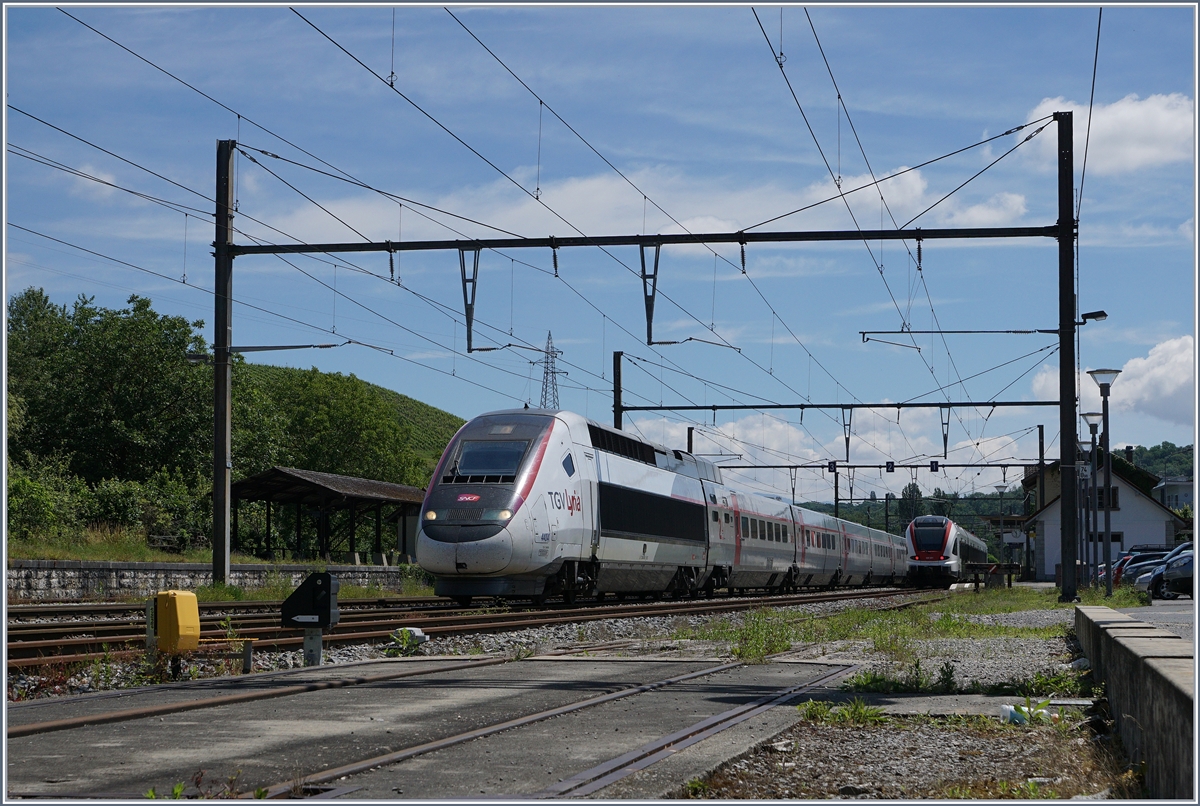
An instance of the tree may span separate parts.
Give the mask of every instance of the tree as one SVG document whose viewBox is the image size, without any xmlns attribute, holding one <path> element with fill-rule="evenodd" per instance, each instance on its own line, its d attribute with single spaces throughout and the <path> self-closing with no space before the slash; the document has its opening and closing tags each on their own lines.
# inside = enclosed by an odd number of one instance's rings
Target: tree
<svg viewBox="0 0 1200 806">
<path fill-rule="evenodd" d="M 898 502 L 899 523 L 905 524 L 925 513 L 920 487 L 914 482 L 910 482 L 903 490 Z"/>
<path fill-rule="evenodd" d="M 420 463 L 411 449 L 409 430 L 397 422 L 391 407 L 378 390 L 355 376 L 321 372 L 315 368 L 307 372 L 292 373 L 269 391 L 276 404 L 287 416 L 286 431 L 287 443 L 280 454 L 291 466 L 400 483 L 419 484 L 421 479 Z"/>
<path fill-rule="evenodd" d="M 203 466 L 210 451 L 204 425 L 211 420 L 211 369 L 189 365 L 185 355 L 205 348 L 198 330 L 203 323 L 155 313 L 148 299 L 131 295 L 127 308 L 116 310 L 94 306 L 91 298 L 80 296 L 71 310 L 51 304 L 42 290 L 29 288 L 10 302 L 8 326 L 10 388 L 26 403 L 26 422 L 8 449 L 43 457 L 61 455 L 67 459 L 69 471 L 91 485 L 106 479 L 145 480 L 162 468 Z"/>
</svg>

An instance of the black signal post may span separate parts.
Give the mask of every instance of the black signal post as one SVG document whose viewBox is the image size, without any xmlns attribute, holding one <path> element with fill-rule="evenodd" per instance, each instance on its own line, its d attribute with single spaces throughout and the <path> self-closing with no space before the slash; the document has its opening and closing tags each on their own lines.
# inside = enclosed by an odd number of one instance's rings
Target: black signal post
<svg viewBox="0 0 1200 806">
<path fill-rule="evenodd" d="M 221 139 L 218 143 L 216 174 L 216 223 L 214 245 L 215 269 L 215 302 L 213 348 L 214 393 L 213 487 L 212 581 L 214 585 L 227 583 L 230 572 L 230 492 L 232 461 L 231 442 L 231 377 L 232 305 L 233 227 L 234 185 L 232 181 L 233 163 L 236 141 Z"/>
<path fill-rule="evenodd" d="M 1058 146 L 1058 189 L 1059 327 L 1060 389 L 1059 393 L 1061 498 L 1060 527 L 1061 583 L 1060 601 L 1069 602 L 1077 598 L 1076 493 L 1077 423 L 1075 361 L 1076 299 L 1074 291 L 1074 246 L 1076 234 L 1076 222 L 1074 218 L 1073 157 L 1073 124 L 1071 112 L 1055 112 L 1054 117 L 1057 124 Z"/>
</svg>

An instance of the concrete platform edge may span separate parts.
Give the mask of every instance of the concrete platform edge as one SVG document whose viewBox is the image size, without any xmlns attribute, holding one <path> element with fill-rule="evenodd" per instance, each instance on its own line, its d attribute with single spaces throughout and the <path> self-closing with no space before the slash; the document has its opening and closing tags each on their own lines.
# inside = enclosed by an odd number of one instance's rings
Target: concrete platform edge
<svg viewBox="0 0 1200 806">
<path fill-rule="evenodd" d="M 1075 610 L 1076 633 L 1084 653 L 1089 659 L 1096 679 L 1103 681 L 1119 735 L 1132 761 L 1146 763 L 1145 780 L 1148 797 L 1158 799 L 1194 799 L 1194 719 L 1195 663 L 1193 645 L 1137 619 L 1102 606 L 1077 606 Z"/>
</svg>

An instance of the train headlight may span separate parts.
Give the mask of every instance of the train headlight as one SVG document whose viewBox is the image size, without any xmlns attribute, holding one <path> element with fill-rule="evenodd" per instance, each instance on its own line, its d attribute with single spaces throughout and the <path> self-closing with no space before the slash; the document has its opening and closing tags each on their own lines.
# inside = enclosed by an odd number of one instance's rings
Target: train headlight
<svg viewBox="0 0 1200 806">
<path fill-rule="evenodd" d="M 485 520 L 509 521 L 512 517 L 513 513 L 510 509 L 502 509 L 500 510 L 485 510 L 482 514 L 482 519 Z"/>
<path fill-rule="evenodd" d="M 424 519 L 428 521 L 432 521 L 437 519 L 437 515 L 436 511 L 429 510 L 425 512 Z"/>
</svg>

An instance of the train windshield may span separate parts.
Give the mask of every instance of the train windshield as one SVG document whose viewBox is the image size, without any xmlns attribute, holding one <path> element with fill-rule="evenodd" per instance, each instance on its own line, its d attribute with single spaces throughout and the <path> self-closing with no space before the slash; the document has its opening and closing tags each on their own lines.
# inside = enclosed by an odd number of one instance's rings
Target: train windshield
<svg viewBox="0 0 1200 806">
<path fill-rule="evenodd" d="M 461 449 L 456 465 L 449 470 L 452 475 L 470 476 L 481 475 L 485 476 L 498 475 L 515 476 L 521 461 L 529 445 L 529 441 L 464 441 L 461 445 Z"/>
<path fill-rule="evenodd" d="M 915 547 L 917 551 L 940 551 L 943 547 L 946 534 L 946 528 L 944 523 L 925 526 L 914 524 L 913 530 Z"/>
<path fill-rule="evenodd" d="M 440 481 L 444 484 L 513 484 L 525 464 L 534 453 L 546 431 L 553 424 L 553 418 L 539 415 L 485 415 L 468 423 L 449 447 L 442 468 Z"/>
</svg>

